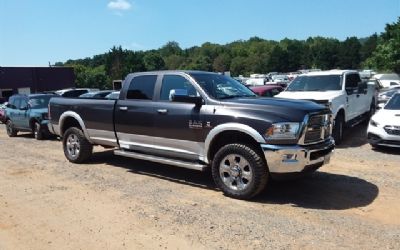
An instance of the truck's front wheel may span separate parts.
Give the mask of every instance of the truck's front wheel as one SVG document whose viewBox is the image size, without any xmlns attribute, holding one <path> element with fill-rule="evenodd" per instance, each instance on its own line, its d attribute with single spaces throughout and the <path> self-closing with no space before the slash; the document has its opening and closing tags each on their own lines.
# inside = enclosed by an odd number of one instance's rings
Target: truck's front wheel
<svg viewBox="0 0 400 250">
<path fill-rule="evenodd" d="M 212 175 L 216 184 L 227 196 L 239 199 L 250 199 L 262 191 L 266 186 L 268 179 L 268 171 L 267 167 L 259 153 L 250 146 L 239 144 L 228 144 L 221 148 L 215 155 L 212 165 Z"/>
<path fill-rule="evenodd" d="M 82 131 L 79 128 L 73 127 L 66 130 L 63 137 L 63 145 L 64 153 L 66 157 L 70 162 L 77 163 L 81 163 L 89 159 L 92 155 L 93 147 L 91 143 L 87 140 Z"/>
<path fill-rule="evenodd" d="M 336 145 L 338 145 L 342 142 L 344 129 L 344 119 L 343 115 L 339 114 L 338 115 L 335 120 L 333 130 L 333 135 L 335 142 Z"/>
</svg>

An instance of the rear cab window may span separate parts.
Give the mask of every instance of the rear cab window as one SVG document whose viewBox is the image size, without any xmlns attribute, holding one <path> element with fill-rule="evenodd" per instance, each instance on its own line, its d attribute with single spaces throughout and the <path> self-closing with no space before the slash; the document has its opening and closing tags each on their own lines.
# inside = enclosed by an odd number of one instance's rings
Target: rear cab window
<svg viewBox="0 0 400 250">
<path fill-rule="evenodd" d="M 157 75 L 140 75 L 142 76 L 137 76 L 133 78 L 129 84 L 128 91 L 127 89 L 126 99 L 145 100 L 152 100 L 154 95 L 154 91 L 157 79 Z"/>
</svg>

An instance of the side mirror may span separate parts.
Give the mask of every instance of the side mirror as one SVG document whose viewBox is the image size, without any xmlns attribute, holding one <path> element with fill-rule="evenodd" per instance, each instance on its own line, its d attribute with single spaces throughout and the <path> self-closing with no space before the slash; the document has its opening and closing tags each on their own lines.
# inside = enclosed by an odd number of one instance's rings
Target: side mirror
<svg viewBox="0 0 400 250">
<path fill-rule="evenodd" d="M 191 96 L 189 95 L 187 90 L 185 89 L 171 89 L 170 92 L 169 97 L 170 101 L 175 102 L 192 103 L 197 105 L 195 106 L 201 106 L 203 102 L 203 101 L 202 97 L 198 96 Z"/>
<path fill-rule="evenodd" d="M 21 107 L 20 106 L 20 110 L 28 110 L 28 105 L 25 106 Z"/>
<path fill-rule="evenodd" d="M 346 87 L 346 90 L 345 88 L 347 95 L 351 95 L 354 94 L 355 90 L 355 89 L 350 87 Z"/>
<path fill-rule="evenodd" d="M 379 110 L 383 108 L 384 108 L 385 104 L 386 103 L 379 103 L 376 108 L 378 109 L 376 110 Z"/>
</svg>

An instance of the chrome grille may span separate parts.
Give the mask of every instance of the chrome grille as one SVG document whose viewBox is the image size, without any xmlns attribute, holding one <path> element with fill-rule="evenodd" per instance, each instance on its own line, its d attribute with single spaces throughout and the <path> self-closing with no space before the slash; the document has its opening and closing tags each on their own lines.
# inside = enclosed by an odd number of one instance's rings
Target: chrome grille
<svg viewBox="0 0 400 250">
<path fill-rule="evenodd" d="M 331 135 L 332 123 L 331 115 L 327 114 L 318 115 L 311 115 L 308 119 L 305 125 L 302 138 L 301 139 L 303 143 L 304 144 L 308 144 L 317 143 L 322 141 L 326 139 Z"/>
</svg>

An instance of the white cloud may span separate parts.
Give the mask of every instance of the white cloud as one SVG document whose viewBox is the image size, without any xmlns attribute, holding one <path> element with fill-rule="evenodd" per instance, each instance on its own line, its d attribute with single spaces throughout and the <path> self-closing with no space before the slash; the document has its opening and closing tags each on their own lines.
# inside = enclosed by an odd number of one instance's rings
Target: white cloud
<svg viewBox="0 0 400 250">
<path fill-rule="evenodd" d="M 107 7 L 110 9 L 118 11 L 125 11 L 131 9 L 132 5 L 129 1 L 125 0 L 113 0 L 108 3 Z"/>
</svg>

